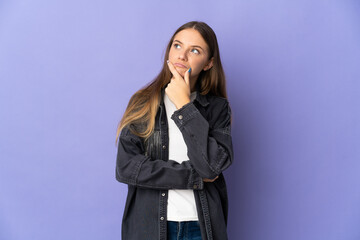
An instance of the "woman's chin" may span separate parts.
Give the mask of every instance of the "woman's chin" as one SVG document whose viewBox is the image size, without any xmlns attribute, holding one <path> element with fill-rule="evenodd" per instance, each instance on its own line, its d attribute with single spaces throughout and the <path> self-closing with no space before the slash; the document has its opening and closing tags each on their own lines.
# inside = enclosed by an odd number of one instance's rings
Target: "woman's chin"
<svg viewBox="0 0 360 240">
<path fill-rule="evenodd" d="M 186 70 L 185 68 L 177 68 L 178 73 L 183 77 L 184 77 Z"/>
</svg>

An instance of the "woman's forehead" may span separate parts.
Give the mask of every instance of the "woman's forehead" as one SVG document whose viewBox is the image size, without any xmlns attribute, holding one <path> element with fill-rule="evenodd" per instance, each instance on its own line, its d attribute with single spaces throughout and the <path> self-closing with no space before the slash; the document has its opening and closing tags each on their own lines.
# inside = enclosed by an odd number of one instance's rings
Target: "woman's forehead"
<svg viewBox="0 0 360 240">
<path fill-rule="evenodd" d="M 173 40 L 175 41 L 176 40 L 186 45 L 190 45 L 191 46 L 196 45 L 201 47 L 205 49 L 208 47 L 205 41 L 201 35 L 197 30 L 191 28 L 189 29 L 185 29 L 179 32 L 175 35 Z"/>
</svg>

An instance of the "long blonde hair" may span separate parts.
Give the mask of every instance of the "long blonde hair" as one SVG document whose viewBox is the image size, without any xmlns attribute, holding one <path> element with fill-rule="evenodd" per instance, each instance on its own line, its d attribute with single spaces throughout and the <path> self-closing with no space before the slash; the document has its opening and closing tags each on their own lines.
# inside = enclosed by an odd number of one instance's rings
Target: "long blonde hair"
<svg viewBox="0 0 360 240">
<path fill-rule="evenodd" d="M 161 98 L 161 89 L 169 83 L 172 76 L 166 61 L 169 56 L 169 52 L 176 34 L 185 29 L 193 28 L 199 32 L 209 47 L 209 61 L 213 56 L 213 67 L 206 71 L 202 71 L 199 75 L 200 85 L 200 89 L 199 93 L 203 95 L 210 93 L 209 94 L 227 98 L 225 76 L 221 62 L 218 44 L 216 36 L 213 30 L 206 23 L 197 21 L 193 21 L 186 23 L 177 29 L 171 38 L 167 46 L 162 69 L 161 71 L 155 79 L 147 85 L 136 92 L 130 99 L 124 114 L 118 125 L 116 136 L 116 142 L 117 142 L 122 129 L 127 126 L 134 125 L 142 125 L 146 127 L 137 129 L 129 128 L 134 134 L 146 139 L 152 134 L 155 123 L 155 119 Z"/>
</svg>

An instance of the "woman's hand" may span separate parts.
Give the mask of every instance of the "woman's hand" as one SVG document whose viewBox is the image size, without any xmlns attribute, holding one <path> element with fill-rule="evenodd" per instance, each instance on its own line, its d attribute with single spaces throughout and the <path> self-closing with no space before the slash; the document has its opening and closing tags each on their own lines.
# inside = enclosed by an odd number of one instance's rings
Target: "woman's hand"
<svg viewBox="0 0 360 240">
<path fill-rule="evenodd" d="M 169 83 L 165 89 L 165 91 L 171 101 L 173 102 L 177 109 L 179 109 L 186 104 L 190 102 L 190 74 L 191 68 L 187 71 L 186 71 L 183 79 L 182 76 L 181 76 L 174 66 L 170 61 L 168 61 L 168 65 L 171 72 L 173 76 L 172 77 Z"/>
<path fill-rule="evenodd" d="M 218 177 L 217 175 L 214 179 L 211 179 L 203 178 L 204 183 L 205 182 L 214 182 Z"/>
</svg>

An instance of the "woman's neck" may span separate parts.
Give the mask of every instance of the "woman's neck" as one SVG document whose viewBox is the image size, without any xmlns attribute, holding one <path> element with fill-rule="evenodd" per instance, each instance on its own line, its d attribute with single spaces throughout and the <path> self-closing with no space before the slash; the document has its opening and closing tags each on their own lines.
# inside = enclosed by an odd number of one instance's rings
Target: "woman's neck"
<svg viewBox="0 0 360 240">
<path fill-rule="evenodd" d="M 190 79 L 190 92 L 192 92 L 196 91 L 196 88 L 197 78 L 193 79 Z"/>
</svg>

